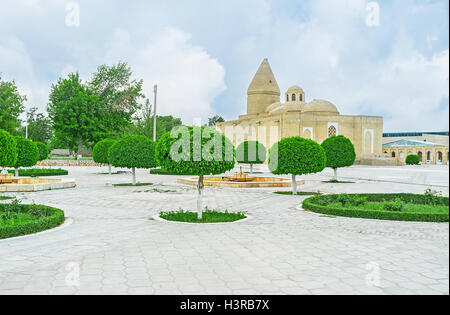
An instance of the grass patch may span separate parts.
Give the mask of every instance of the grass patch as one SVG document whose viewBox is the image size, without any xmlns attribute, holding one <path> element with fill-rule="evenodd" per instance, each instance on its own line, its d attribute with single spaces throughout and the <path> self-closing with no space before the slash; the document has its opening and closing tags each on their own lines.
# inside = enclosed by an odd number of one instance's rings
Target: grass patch
<svg viewBox="0 0 450 315">
<path fill-rule="evenodd" d="M 59 226 L 65 221 L 64 213 L 62 210 L 42 205 L 22 205 L 15 199 L 11 204 L 0 204 L 0 239 L 4 239 L 19 236 L 37 233 L 46 230 Z"/>
<path fill-rule="evenodd" d="M 161 218 L 166 220 L 175 222 L 196 223 L 221 223 L 234 222 L 245 219 L 247 218 L 245 214 L 241 212 L 236 213 L 224 212 L 220 212 L 211 210 L 203 211 L 203 220 L 198 220 L 198 214 L 195 212 L 187 212 L 183 211 L 173 212 L 162 212 L 160 215 Z"/>
<path fill-rule="evenodd" d="M 322 193 L 318 192 L 297 192 L 297 196 L 315 196 L 322 195 Z M 277 191 L 279 192 L 275 192 L 275 194 L 284 195 L 288 195 L 292 196 L 293 195 L 292 191 Z"/>
<path fill-rule="evenodd" d="M 0 201 L 8 200 L 13 199 L 14 199 L 14 197 L 2 196 L 0 196 Z"/>
<path fill-rule="evenodd" d="M 19 176 L 24 177 L 39 177 L 58 176 L 64 176 L 69 174 L 70 173 L 66 170 L 62 169 L 19 169 Z M 9 175 L 10 174 L 14 174 L 16 170 L 8 170 Z"/>
<path fill-rule="evenodd" d="M 436 196 L 432 198 L 428 195 L 402 194 L 343 194 L 339 195 L 328 195 L 312 197 L 307 199 L 303 202 L 303 209 L 326 215 L 361 218 L 386 220 L 405 221 L 428 222 L 449 222 L 449 198 Z"/>
<path fill-rule="evenodd" d="M 154 184 L 152 183 L 136 183 L 136 185 L 134 185 L 130 183 L 124 183 L 122 184 L 113 184 L 114 187 L 140 187 L 151 186 Z"/>
</svg>

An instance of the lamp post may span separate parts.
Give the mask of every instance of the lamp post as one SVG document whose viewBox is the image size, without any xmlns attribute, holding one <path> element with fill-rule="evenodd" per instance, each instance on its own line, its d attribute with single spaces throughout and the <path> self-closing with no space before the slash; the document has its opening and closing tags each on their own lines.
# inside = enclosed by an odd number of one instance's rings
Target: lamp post
<svg viewBox="0 0 450 315">
<path fill-rule="evenodd" d="M 156 134 L 157 130 L 157 91 L 158 87 L 156 84 L 154 87 L 154 126 L 153 135 L 153 139 L 156 143 L 157 138 Z"/>
</svg>

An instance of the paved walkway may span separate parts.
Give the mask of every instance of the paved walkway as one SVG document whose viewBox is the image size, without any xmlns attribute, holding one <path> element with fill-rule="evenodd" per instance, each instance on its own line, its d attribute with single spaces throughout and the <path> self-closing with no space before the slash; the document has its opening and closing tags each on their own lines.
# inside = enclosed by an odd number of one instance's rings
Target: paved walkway
<svg viewBox="0 0 450 315">
<path fill-rule="evenodd" d="M 22 195 L 25 201 L 55 206 L 64 210 L 69 220 L 62 228 L 31 236 L 0 241 L 0 294 L 449 294 L 449 224 L 412 223 L 327 217 L 300 210 L 301 197 L 275 195 L 271 189 L 242 190 L 206 188 L 205 202 L 209 208 L 247 212 L 252 219 L 240 223 L 217 225 L 188 225 L 148 220 L 162 210 L 196 209 L 195 188 L 176 184 L 176 177 L 148 175 L 145 171 L 138 171 L 138 181 L 154 183 L 147 187 L 113 187 L 107 184 L 130 182 L 131 174 L 101 175 L 102 168 L 69 168 L 70 176 L 76 178 L 79 187 L 70 190 L 41 192 Z M 448 196 L 448 167 L 410 168 L 383 168 L 355 167 L 341 171 L 342 178 L 355 181 L 349 184 L 327 184 L 322 181 L 329 179 L 330 170 L 318 175 L 306 176 L 307 184 L 299 188 L 304 191 L 341 192 L 408 192 L 423 193 L 431 184 Z"/>
</svg>

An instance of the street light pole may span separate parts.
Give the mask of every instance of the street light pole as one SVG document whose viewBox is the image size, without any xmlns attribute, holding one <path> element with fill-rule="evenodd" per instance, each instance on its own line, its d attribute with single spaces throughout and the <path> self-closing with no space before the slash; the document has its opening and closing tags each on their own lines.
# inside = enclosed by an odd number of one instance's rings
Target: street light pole
<svg viewBox="0 0 450 315">
<path fill-rule="evenodd" d="M 158 87 L 156 84 L 154 87 L 154 126 L 153 135 L 153 139 L 156 143 L 157 137 L 156 138 L 157 127 L 157 91 Z"/>
</svg>

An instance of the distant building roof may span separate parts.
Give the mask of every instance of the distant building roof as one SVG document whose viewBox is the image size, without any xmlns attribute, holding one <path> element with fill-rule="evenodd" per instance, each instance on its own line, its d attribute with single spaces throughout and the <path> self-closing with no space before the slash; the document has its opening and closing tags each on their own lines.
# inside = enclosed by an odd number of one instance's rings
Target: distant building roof
<svg viewBox="0 0 450 315">
<path fill-rule="evenodd" d="M 429 142 L 413 140 L 399 140 L 390 143 L 384 144 L 383 147 L 390 147 L 409 146 L 442 146 L 442 145 Z"/>
<path fill-rule="evenodd" d="M 449 136 L 450 133 L 448 131 L 446 132 L 411 132 L 391 133 L 385 133 L 384 132 L 383 137 L 387 138 L 390 137 L 421 137 L 424 135 L 436 135 Z"/>
</svg>

